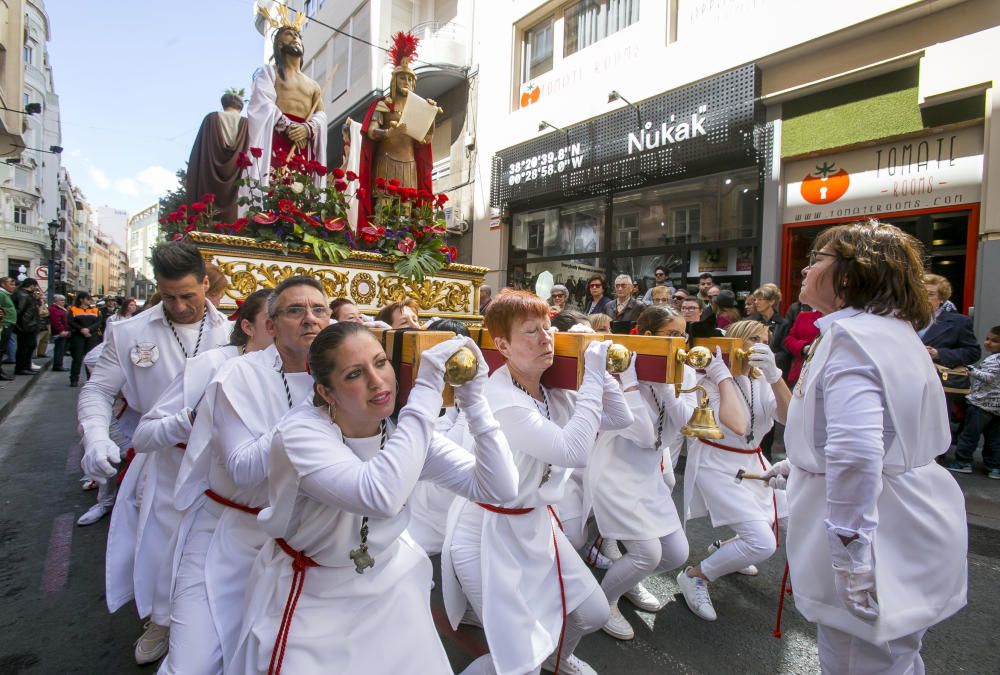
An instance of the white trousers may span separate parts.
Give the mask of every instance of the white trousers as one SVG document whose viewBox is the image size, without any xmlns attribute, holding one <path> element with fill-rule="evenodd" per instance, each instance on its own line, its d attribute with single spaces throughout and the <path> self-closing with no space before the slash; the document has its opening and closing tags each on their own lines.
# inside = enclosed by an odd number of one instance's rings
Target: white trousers
<svg viewBox="0 0 1000 675">
<path fill-rule="evenodd" d="M 817 625 L 817 641 L 821 670 L 824 675 L 924 675 L 925 670 L 920 651 L 925 629 L 882 644 L 873 644 L 837 629 L 822 625 Z"/>
<path fill-rule="evenodd" d="M 626 547 L 626 553 L 608 569 L 602 581 L 601 586 L 610 604 L 615 605 L 623 594 L 649 576 L 677 568 L 687 560 L 689 553 L 689 547 L 684 530 L 678 530 L 659 539 L 636 541 L 625 540 L 621 542 Z"/>
<path fill-rule="evenodd" d="M 771 523 L 763 520 L 754 520 L 729 525 L 739 536 L 728 541 L 701 563 L 701 571 L 710 582 L 746 567 L 762 563 L 773 555 L 777 547 L 777 542 Z"/>
<path fill-rule="evenodd" d="M 206 556 L 218 519 L 204 511 L 199 513 L 187 537 L 177 573 L 170 613 L 169 650 L 158 671 L 158 675 L 214 675 L 222 672 L 223 664 L 222 646 L 210 609 L 205 579 Z"/>
</svg>

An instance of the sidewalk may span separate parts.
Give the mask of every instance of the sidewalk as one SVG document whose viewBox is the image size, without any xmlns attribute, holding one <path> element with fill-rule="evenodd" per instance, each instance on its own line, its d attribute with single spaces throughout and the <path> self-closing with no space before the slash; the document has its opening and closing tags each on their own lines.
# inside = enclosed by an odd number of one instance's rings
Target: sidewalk
<svg viewBox="0 0 1000 675">
<path fill-rule="evenodd" d="M 52 360 L 48 357 L 34 359 L 34 363 L 42 368 L 31 376 L 26 375 L 16 376 L 13 381 L 0 381 L 0 424 L 12 412 L 20 401 L 24 399 L 34 385 L 51 367 Z M 5 372 L 11 374 L 13 370 L 13 364 L 5 364 Z"/>
</svg>

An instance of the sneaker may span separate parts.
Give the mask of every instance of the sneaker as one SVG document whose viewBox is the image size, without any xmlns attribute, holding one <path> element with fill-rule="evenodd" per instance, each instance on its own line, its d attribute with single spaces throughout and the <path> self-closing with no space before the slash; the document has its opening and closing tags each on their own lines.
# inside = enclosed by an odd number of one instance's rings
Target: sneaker
<svg viewBox="0 0 1000 675">
<path fill-rule="evenodd" d="M 630 602 L 638 608 L 650 612 L 656 612 L 663 608 L 663 603 L 640 583 L 629 590 L 624 595 Z"/>
<path fill-rule="evenodd" d="M 598 675 L 596 671 L 591 666 L 574 655 L 562 658 L 558 669 L 559 675 Z M 555 654 L 551 654 L 542 664 L 542 670 L 549 672 L 555 672 Z"/>
<path fill-rule="evenodd" d="M 953 461 L 945 465 L 945 468 L 952 472 L 966 474 L 972 474 L 972 464 L 955 461 Z"/>
<path fill-rule="evenodd" d="M 749 565 L 736 571 L 740 574 L 748 576 L 756 576 L 759 572 L 758 568 L 754 565 Z M 707 547 L 708 554 L 712 554 L 724 545 L 723 544 L 722 540 L 716 540 Z"/>
<path fill-rule="evenodd" d="M 610 616 L 603 628 L 604 632 L 619 640 L 626 641 L 633 640 L 635 636 L 634 631 L 629 623 L 621 613 L 616 602 L 610 605 Z"/>
<path fill-rule="evenodd" d="M 689 608 L 696 616 L 708 621 L 715 621 L 717 616 L 710 597 L 706 580 L 698 577 L 690 577 L 685 573 L 690 567 L 681 571 L 677 578 L 677 582 Z"/>
<path fill-rule="evenodd" d="M 592 545 L 587 551 L 586 553 L 581 553 L 581 556 L 586 564 L 595 568 L 603 570 L 609 569 L 614 562 L 601 553 L 597 548 L 598 547 Z"/>
<path fill-rule="evenodd" d="M 81 482 L 81 487 L 83 491 L 91 491 L 97 489 L 99 485 L 98 485 L 97 481 L 89 479 L 83 479 Z"/>
<path fill-rule="evenodd" d="M 145 633 L 136 641 L 134 654 L 136 663 L 142 665 L 155 662 L 164 656 L 168 650 L 169 638 L 169 627 L 159 625 L 149 621 L 144 625 Z"/>
<path fill-rule="evenodd" d="M 613 562 L 619 560 L 622 556 L 621 550 L 619 548 L 617 540 L 604 538 L 601 540 L 600 553 Z"/>
<path fill-rule="evenodd" d="M 995 479 L 1000 479 L 1000 468 L 992 468 L 988 470 L 988 478 Z"/>
<path fill-rule="evenodd" d="M 77 520 L 77 526 L 85 526 L 96 523 L 111 511 L 109 507 L 102 503 L 99 502 L 94 505 Z"/>
<path fill-rule="evenodd" d="M 31 370 L 36 372 L 41 370 L 41 367 L 35 364 L 32 364 L 30 367 Z"/>
</svg>

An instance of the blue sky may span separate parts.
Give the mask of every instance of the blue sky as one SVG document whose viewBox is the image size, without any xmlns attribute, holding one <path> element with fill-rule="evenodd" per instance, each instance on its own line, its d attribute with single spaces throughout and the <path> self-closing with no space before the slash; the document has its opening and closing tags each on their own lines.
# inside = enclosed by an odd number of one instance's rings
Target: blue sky
<svg viewBox="0 0 1000 675">
<path fill-rule="evenodd" d="M 251 74 L 263 63 L 263 39 L 252 24 L 253 0 L 174 0 L 167 2 L 147 0 L 48 0 L 45 4 L 50 22 L 49 56 L 61 109 L 63 164 L 92 206 L 109 205 L 135 214 L 175 184 L 174 173 L 185 166 L 194 137 L 205 114 L 219 108 L 219 98 L 228 87 L 244 87 L 249 95 Z"/>
</svg>

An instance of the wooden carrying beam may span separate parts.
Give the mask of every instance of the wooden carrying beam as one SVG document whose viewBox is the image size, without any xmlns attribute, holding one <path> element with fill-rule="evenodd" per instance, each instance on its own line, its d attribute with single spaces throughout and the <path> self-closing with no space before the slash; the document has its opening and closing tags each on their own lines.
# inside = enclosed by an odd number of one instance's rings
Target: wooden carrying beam
<svg viewBox="0 0 1000 675">
<path fill-rule="evenodd" d="M 382 345 L 396 372 L 398 381 L 397 394 L 397 407 L 404 405 L 413 386 L 419 369 L 421 353 L 430 347 L 454 337 L 455 333 L 448 331 L 399 330 L 371 329 L 373 333 Z M 443 406 L 448 407 L 454 406 L 454 389 L 446 383 L 442 394 Z"/>
<path fill-rule="evenodd" d="M 708 348 L 714 358 L 717 346 L 721 351 L 724 359 L 733 375 L 746 375 L 748 368 L 746 357 L 747 353 L 744 349 L 744 340 L 740 338 L 714 337 L 694 338 L 694 346 L 702 346 Z"/>
<path fill-rule="evenodd" d="M 677 351 L 685 347 L 684 338 L 598 334 L 594 333 L 556 333 L 554 337 L 554 353 L 553 364 L 543 375 L 541 383 L 550 388 L 579 389 L 584 373 L 584 352 L 591 341 L 609 339 L 626 347 L 637 354 L 636 368 L 639 379 L 652 382 L 677 384 L 683 381 L 683 370 L 676 358 Z M 484 328 L 470 328 L 470 335 L 480 348 L 492 372 L 503 365 L 505 360 L 496 348 L 488 330 Z"/>
</svg>

